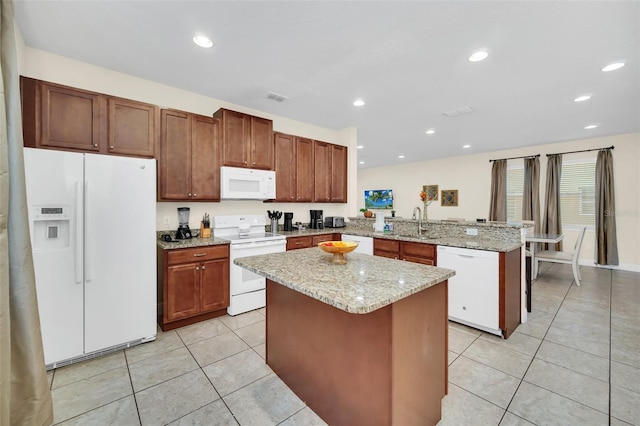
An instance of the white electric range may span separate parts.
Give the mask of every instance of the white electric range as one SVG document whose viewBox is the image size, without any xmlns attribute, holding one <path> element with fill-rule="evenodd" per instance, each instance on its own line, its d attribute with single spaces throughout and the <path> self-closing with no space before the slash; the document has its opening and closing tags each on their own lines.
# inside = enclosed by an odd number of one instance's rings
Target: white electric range
<svg viewBox="0 0 640 426">
<path fill-rule="evenodd" d="M 230 241 L 230 305 L 227 310 L 229 315 L 235 315 L 252 310 L 264 307 L 266 303 L 266 279 L 254 273 L 233 264 L 234 259 L 244 257 L 274 253 L 286 251 L 286 236 L 279 234 L 266 232 L 266 217 L 261 215 L 234 215 L 232 216 L 215 216 L 213 223 L 214 232 L 216 237 Z"/>
</svg>

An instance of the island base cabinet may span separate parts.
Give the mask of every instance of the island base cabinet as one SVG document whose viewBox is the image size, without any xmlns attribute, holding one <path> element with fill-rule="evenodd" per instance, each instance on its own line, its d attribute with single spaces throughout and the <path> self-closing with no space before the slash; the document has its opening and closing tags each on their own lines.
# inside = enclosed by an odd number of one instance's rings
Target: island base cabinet
<svg viewBox="0 0 640 426">
<path fill-rule="evenodd" d="M 267 279 L 266 362 L 282 380 L 315 412 L 327 423 L 333 425 L 436 425 L 441 417 L 441 401 L 447 391 L 447 349 L 448 345 L 447 304 L 447 281 L 442 282 L 394 303 L 367 314 L 351 314 L 297 292 Z"/>
</svg>

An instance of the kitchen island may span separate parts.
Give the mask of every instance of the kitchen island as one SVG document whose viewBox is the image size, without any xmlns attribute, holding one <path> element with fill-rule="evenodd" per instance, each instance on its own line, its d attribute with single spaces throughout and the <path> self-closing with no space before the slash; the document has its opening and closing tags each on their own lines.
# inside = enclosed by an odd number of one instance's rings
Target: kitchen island
<svg viewBox="0 0 640 426">
<path fill-rule="evenodd" d="M 281 253 L 236 259 L 234 263 L 267 278 L 266 362 L 274 371 L 311 408 L 330 425 L 386 424 L 409 425 L 435 425 L 441 418 L 441 400 L 447 392 L 447 280 L 455 274 L 452 270 L 354 253 L 347 254 L 347 265 L 335 265 L 330 262 L 332 256 L 315 247 Z"/>
</svg>

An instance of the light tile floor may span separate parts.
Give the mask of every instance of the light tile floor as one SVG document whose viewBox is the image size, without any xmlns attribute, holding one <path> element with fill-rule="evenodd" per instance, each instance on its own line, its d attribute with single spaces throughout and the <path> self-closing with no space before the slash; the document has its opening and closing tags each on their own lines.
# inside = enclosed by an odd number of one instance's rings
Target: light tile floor
<svg viewBox="0 0 640 426">
<path fill-rule="evenodd" d="M 483 425 L 640 425 L 640 274 L 587 267 L 580 268 L 583 278 L 581 287 L 574 286 L 570 266 L 543 264 L 541 277 L 533 284 L 533 309 L 526 324 L 521 324 L 508 341 L 452 322 L 449 328 L 449 394 L 443 399 L 443 417 L 439 426 Z M 325 425 L 265 364 L 264 309 L 233 317 L 226 316 L 165 333 L 159 332 L 157 341 L 49 372 L 56 424 L 71 425 Z"/>
</svg>

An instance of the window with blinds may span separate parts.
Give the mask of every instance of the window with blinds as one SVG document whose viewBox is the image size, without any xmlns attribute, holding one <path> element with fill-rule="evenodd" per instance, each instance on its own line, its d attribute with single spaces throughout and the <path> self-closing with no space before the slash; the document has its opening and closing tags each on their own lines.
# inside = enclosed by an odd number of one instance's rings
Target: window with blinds
<svg viewBox="0 0 640 426">
<path fill-rule="evenodd" d="M 517 165 L 513 165 L 508 165 L 507 170 L 507 194 L 506 198 L 507 208 L 507 221 L 522 221 L 522 204 L 524 181 L 524 168 L 523 164 Z"/>
<path fill-rule="evenodd" d="M 562 165 L 560 188 L 560 198 L 561 222 L 563 226 L 595 226 L 595 174 L 596 158 L 592 159 L 571 161 L 564 161 Z"/>
</svg>

